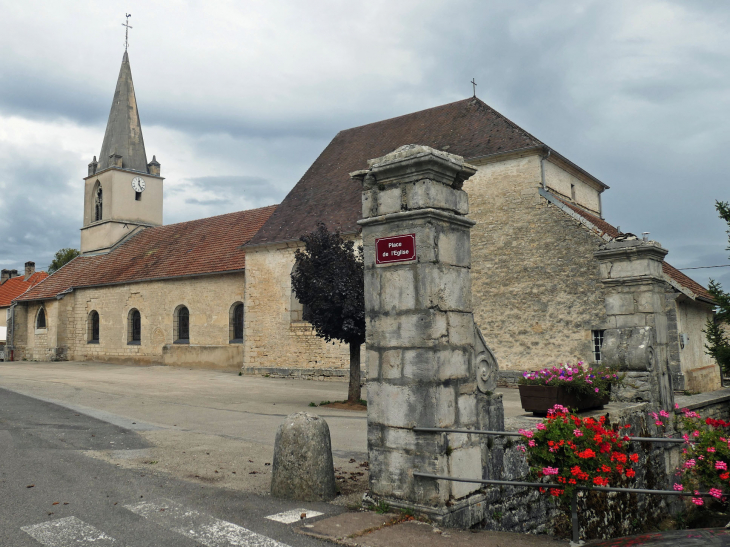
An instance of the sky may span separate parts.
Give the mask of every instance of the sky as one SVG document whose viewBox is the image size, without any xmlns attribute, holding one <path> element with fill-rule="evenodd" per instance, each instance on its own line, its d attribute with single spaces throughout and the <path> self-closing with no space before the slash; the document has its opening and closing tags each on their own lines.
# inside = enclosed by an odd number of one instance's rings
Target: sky
<svg viewBox="0 0 730 547">
<path fill-rule="evenodd" d="M 83 201 L 83 180 L 92 157 L 99 154 L 124 48 L 125 13 L 130 13 L 129 55 L 148 158 L 155 154 L 165 177 L 164 222 L 168 224 L 280 202 L 338 131 L 470 97 L 475 77 L 479 98 L 611 187 L 602 195 L 605 219 L 627 232 L 647 233 L 670 251 L 667 260 L 679 268 L 730 264 L 726 224 L 716 215 L 715 200 L 730 201 L 727 155 L 730 145 L 730 3 L 721 0 L 677 1 L 370 0 L 361 2 L 327 0 L 83 1 L 0 0 L 0 267 L 20 269 L 28 259 L 45 269 L 58 249 L 79 246 Z M 703 284 L 711 277 L 730 287 L 730 267 L 684 271 Z"/>
</svg>

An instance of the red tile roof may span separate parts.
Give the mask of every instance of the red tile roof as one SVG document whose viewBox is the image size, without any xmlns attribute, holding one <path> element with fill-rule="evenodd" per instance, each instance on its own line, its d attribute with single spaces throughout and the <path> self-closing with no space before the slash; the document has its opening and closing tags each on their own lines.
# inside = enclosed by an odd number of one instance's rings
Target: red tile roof
<svg viewBox="0 0 730 547">
<path fill-rule="evenodd" d="M 266 244 L 297 239 L 315 229 L 318 222 L 324 222 L 329 230 L 338 229 L 345 233 L 358 231 L 357 221 L 361 218 L 361 187 L 350 179 L 349 172 L 367 168 L 367 160 L 379 157 L 391 152 L 403 145 L 412 144 L 425 145 L 469 158 L 545 146 L 542 142 L 497 112 L 479 99 L 471 98 L 406 115 L 339 132 L 284 200 L 262 229 L 248 245 Z"/>
<path fill-rule="evenodd" d="M 47 272 L 39 271 L 31 275 L 26 282 L 23 275 L 11 278 L 0 286 L 0 307 L 9 307 L 13 300 L 25 293 L 29 289 L 48 277 Z"/>
<path fill-rule="evenodd" d="M 700 298 L 714 302 L 712 295 L 701 285 L 665 261 L 662 263 L 663 273 L 681 286 L 687 289 Z M 604 220 L 596 216 L 573 204 L 555 196 L 560 201 L 570 209 L 584 218 L 596 227 L 601 233 L 600 235 L 605 234 L 614 239 L 620 233 L 618 229 Z"/>
<path fill-rule="evenodd" d="M 241 248 L 261 227 L 276 209 L 276 205 L 227 214 L 177 224 L 145 229 L 106 255 L 77 257 L 17 300 L 21 301 L 47 299 L 75 288 L 124 283 L 163 278 L 190 276 L 243 270 L 245 266 L 245 253 Z"/>
</svg>

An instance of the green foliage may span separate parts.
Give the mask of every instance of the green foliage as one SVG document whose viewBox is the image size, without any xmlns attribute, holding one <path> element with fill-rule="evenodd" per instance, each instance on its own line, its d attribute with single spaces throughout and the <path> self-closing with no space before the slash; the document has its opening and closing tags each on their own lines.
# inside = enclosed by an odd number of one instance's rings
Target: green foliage
<svg viewBox="0 0 730 547">
<path fill-rule="evenodd" d="M 711 279 L 709 283 L 708 291 L 716 302 L 715 315 L 714 321 L 709 318 L 703 331 L 706 337 L 705 352 L 713 357 L 725 374 L 730 374 L 730 341 L 724 331 L 723 324 L 730 324 L 730 293 L 724 291 L 719 283 Z M 719 215 L 729 225 L 728 234 L 730 244 L 730 206 L 729 202 L 715 201 L 715 207 Z M 730 245 L 725 249 L 730 251 Z"/>
<path fill-rule="evenodd" d="M 303 319 L 311 323 L 317 334 L 328 342 L 338 340 L 344 343 L 360 345 L 365 342 L 364 283 L 363 254 L 362 246 L 355 250 L 353 241 L 345 241 L 339 232 L 330 233 L 321 222 L 314 232 L 301 237 L 301 241 L 305 244 L 304 250 L 297 249 L 295 253 L 296 266 L 291 275 L 292 287 L 298 299 L 304 306 Z"/>
<path fill-rule="evenodd" d="M 310 402 L 308 406 L 311 407 L 317 407 L 318 405 L 316 403 L 312 402 Z"/>
<path fill-rule="evenodd" d="M 386 502 L 382 500 L 381 500 L 375 505 L 374 509 L 377 514 L 384 514 L 390 512 L 391 508 L 389 504 Z"/>
<path fill-rule="evenodd" d="M 585 396 L 602 396 L 610 392 L 611 386 L 621 384 L 626 376 L 611 368 L 599 366 L 592 367 L 580 362 L 575 367 L 569 364 L 561 365 L 534 372 L 524 372 L 518 383 L 522 385 L 561 386 L 574 393 Z"/>
<path fill-rule="evenodd" d="M 80 255 L 80 253 L 77 249 L 69 248 L 63 248 L 55 253 L 54 258 L 51 263 L 48 267 L 48 273 L 51 274 L 57 271 L 63 266 L 72 260 Z"/>
</svg>

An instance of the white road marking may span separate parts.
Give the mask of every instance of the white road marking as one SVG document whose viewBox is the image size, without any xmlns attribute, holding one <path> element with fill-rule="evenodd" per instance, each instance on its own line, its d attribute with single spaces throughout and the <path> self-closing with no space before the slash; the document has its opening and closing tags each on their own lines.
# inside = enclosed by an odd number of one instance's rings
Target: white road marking
<svg viewBox="0 0 730 547">
<path fill-rule="evenodd" d="M 37 541 L 48 547 L 81 547 L 85 546 L 104 547 L 115 544 L 115 540 L 94 527 L 73 516 L 29 526 L 21 527 L 21 530 L 27 533 Z"/>
<path fill-rule="evenodd" d="M 290 524 L 298 521 L 323 515 L 323 513 L 302 508 L 296 509 L 264 517 L 268 519 L 286 524 Z M 302 514 L 306 515 L 302 518 Z"/>
<path fill-rule="evenodd" d="M 190 538 L 207 547 L 290 547 L 282 543 L 239 526 L 190 509 L 168 500 L 144 501 L 133 505 L 124 505 L 125 508 L 161 526 Z"/>
</svg>

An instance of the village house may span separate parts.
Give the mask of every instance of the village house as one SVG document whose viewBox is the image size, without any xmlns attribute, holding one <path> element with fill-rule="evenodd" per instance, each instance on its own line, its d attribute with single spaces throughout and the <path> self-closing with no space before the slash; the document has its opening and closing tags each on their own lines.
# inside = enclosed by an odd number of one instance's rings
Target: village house
<svg viewBox="0 0 730 547">
<path fill-rule="evenodd" d="M 5 348 L 7 341 L 7 334 L 8 318 L 13 300 L 21 295 L 48 276 L 47 272 L 35 272 L 35 262 L 30 261 L 25 263 L 24 275 L 19 275 L 18 270 L 3 269 L 0 273 L 0 360 L 10 360 L 11 356 L 5 356 Z"/>
<path fill-rule="evenodd" d="M 347 346 L 324 343 L 302 319 L 302 307 L 291 290 L 290 277 L 300 236 L 314 230 L 318 222 L 358 240 L 362 192 L 348 174 L 367 167 L 367 162 L 407 144 L 421 144 L 462 156 L 478 170 L 463 186 L 469 196 L 469 217 L 478 222 L 472 231 L 472 278 L 475 320 L 500 365 L 503 382 L 513 382 L 522 372 L 561 362 L 600 362 L 603 330 L 617 325 L 608 324 L 604 291 L 594 253 L 601 244 L 622 234 L 605 220 L 601 197 L 607 185 L 475 97 L 339 132 L 279 205 L 167 226 L 162 225 L 163 180 L 157 159 L 147 162 L 128 56 L 125 52 L 99 160 L 91 161 L 85 181 L 84 222 L 81 232 L 81 255 L 13 302 L 12 345 L 19 357 L 31 359 L 71 359 L 216 367 L 279 375 L 344 375 L 350 359 Z M 714 306 L 707 290 L 665 262 L 667 325 L 653 325 L 670 346 L 663 358 L 673 373 L 674 388 L 705 391 L 720 387 L 719 367 L 704 353 L 702 329 Z"/>
</svg>

